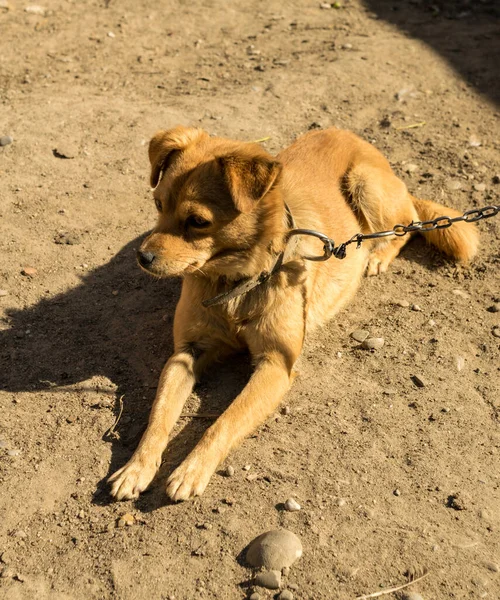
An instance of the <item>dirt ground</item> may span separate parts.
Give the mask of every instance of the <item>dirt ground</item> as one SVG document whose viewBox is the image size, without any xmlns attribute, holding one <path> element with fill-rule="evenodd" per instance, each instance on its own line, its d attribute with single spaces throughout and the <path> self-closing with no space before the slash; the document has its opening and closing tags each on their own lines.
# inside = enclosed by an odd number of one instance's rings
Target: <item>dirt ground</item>
<svg viewBox="0 0 500 600">
<path fill-rule="evenodd" d="M 258 533 L 283 526 L 300 536 L 305 552 L 283 581 L 297 600 L 351 599 L 402 584 L 428 570 L 429 576 L 410 587 L 425 599 L 500 598 L 500 341 L 498 337 L 500 290 L 500 216 L 480 223 L 482 245 L 477 259 L 468 267 L 455 267 L 416 238 L 383 277 L 366 279 L 354 302 L 334 322 L 310 337 L 298 367 L 300 372 L 283 409 L 226 461 L 236 469 L 233 477 L 216 474 L 201 499 L 176 505 L 166 503 L 164 479 L 194 445 L 211 420 L 234 397 L 250 373 L 247 359 L 238 359 L 209 375 L 190 398 L 151 490 L 135 502 L 111 503 L 105 478 L 126 462 L 144 429 L 160 370 L 171 349 L 172 316 L 180 285 L 178 281 L 155 281 L 140 272 L 133 256 L 143 234 L 154 225 L 155 211 L 148 183 L 147 142 L 156 129 L 191 123 L 216 134 L 245 140 L 270 139 L 262 144 L 274 153 L 308 129 L 333 125 L 353 130 L 380 148 L 413 193 L 463 209 L 499 203 L 500 149 L 498 63 L 500 55 L 499 5 L 494 1 L 344 0 L 328 9 L 317 1 L 115 0 L 45 0 L 42 10 L 27 12 L 28 1 L 0 0 L 0 136 L 10 135 L 14 141 L 0 149 L 0 465 L 0 597 L 7 599 L 240 599 L 255 591 L 241 552 Z M 360 327 L 386 339 L 384 348 L 370 354 L 349 336 Z M 292 496 L 303 506 L 300 512 L 287 513 L 281 504 Z M 119 527 L 117 521 L 126 512 L 135 516 L 133 526 Z M 123 402 L 123 413 L 114 433 L 109 433 Z M 277 594 L 258 588 L 263 600 Z"/>
</svg>

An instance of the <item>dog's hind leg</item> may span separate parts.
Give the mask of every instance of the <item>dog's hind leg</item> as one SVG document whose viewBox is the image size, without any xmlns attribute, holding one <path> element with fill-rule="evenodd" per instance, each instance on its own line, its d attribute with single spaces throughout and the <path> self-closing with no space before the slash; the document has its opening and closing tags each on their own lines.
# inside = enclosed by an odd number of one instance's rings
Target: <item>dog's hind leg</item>
<svg viewBox="0 0 500 600">
<path fill-rule="evenodd" d="M 348 199 L 360 222 L 363 233 L 372 233 L 380 231 L 392 230 L 396 224 L 407 225 L 413 221 L 418 221 L 418 215 L 404 182 L 394 175 L 389 166 L 385 167 L 373 166 L 369 163 L 359 163 L 346 175 L 346 190 Z M 402 248 L 410 239 L 410 235 L 400 237 L 392 236 L 372 241 L 372 248 L 367 267 L 367 275 L 375 275 L 385 272 L 390 264 L 399 253 Z"/>
</svg>

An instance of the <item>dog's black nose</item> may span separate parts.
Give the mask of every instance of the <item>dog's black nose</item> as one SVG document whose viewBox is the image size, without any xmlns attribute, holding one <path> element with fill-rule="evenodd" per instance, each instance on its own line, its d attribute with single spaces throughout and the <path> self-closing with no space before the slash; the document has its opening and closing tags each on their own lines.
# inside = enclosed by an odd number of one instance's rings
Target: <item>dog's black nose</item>
<svg viewBox="0 0 500 600">
<path fill-rule="evenodd" d="M 144 267 L 150 266 L 153 262 L 155 258 L 155 255 L 151 252 L 144 252 L 140 250 L 138 250 L 137 254 L 140 265 Z"/>
</svg>

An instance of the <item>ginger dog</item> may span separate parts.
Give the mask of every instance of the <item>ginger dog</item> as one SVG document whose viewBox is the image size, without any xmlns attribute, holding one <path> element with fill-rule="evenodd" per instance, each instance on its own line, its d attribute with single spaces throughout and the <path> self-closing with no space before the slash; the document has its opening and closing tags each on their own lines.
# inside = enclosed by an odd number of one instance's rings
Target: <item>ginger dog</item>
<svg viewBox="0 0 500 600">
<path fill-rule="evenodd" d="M 160 466 L 169 435 L 197 379 L 208 366 L 243 348 L 248 348 L 256 368 L 245 388 L 207 431 L 189 455 L 168 478 L 166 492 L 174 502 L 202 494 L 216 468 L 238 444 L 276 410 L 293 381 L 293 366 L 300 354 L 306 333 L 334 316 L 353 296 L 364 272 L 373 276 L 384 272 L 411 236 L 391 237 L 363 243 L 359 249 L 349 246 L 345 260 L 305 261 L 304 255 L 318 254 L 318 241 L 309 237 L 297 237 L 277 269 L 277 257 L 283 252 L 291 214 L 296 227 L 318 230 L 339 243 L 359 233 L 389 230 L 395 225 L 432 219 L 440 215 L 459 216 L 458 212 L 435 203 L 414 198 L 378 150 L 351 133 L 333 128 L 306 134 L 274 158 L 259 145 L 211 137 L 201 129 L 180 127 L 157 133 L 150 142 L 151 179 L 158 216 L 158 223 L 138 252 L 140 267 L 156 277 L 183 276 L 183 285 L 174 320 L 174 352 L 162 371 L 148 426 L 131 460 L 110 478 L 112 495 L 118 500 L 135 498 L 148 487 Z M 429 242 L 456 260 L 466 261 L 473 257 L 478 247 L 478 231 L 470 224 L 460 223 L 425 234 Z M 271 271 L 266 281 L 252 290 L 205 308 L 202 303 L 243 283 Z"/>
</svg>

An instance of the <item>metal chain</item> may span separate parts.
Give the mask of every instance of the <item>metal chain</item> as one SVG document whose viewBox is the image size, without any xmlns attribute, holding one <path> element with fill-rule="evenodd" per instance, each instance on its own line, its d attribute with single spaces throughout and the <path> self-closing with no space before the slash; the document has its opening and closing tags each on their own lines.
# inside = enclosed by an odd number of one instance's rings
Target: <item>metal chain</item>
<svg viewBox="0 0 500 600">
<path fill-rule="evenodd" d="M 341 260 L 346 257 L 346 249 L 349 244 L 356 243 L 358 249 L 362 242 L 366 240 L 392 236 L 392 235 L 401 236 L 418 231 L 425 233 L 438 229 L 448 228 L 457 222 L 461 222 L 472 223 L 495 216 L 500 212 L 500 205 L 492 205 L 481 208 L 469 210 L 465 212 L 461 215 L 453 218 L 446 216 L 441 216 L 429 221 L 423 221 L 413 222 L 406 226 L 399 224 L 394 226 L 392 230 L 365 234 L 360 233 L 356 234 L 349 240 L 336 246 L 333 240 L 324 234 L 313 230 L 305 229 L 295 229 L 289 232 L 288 239 L 295 235 L 310 235 L 319 238 L 324 244 L 323 248 L 324 252 L 323 256 L 317 257 L 302 257 L 308 260 L 321 261 L 328 260 L 332 255 Z"/>
</svg>

